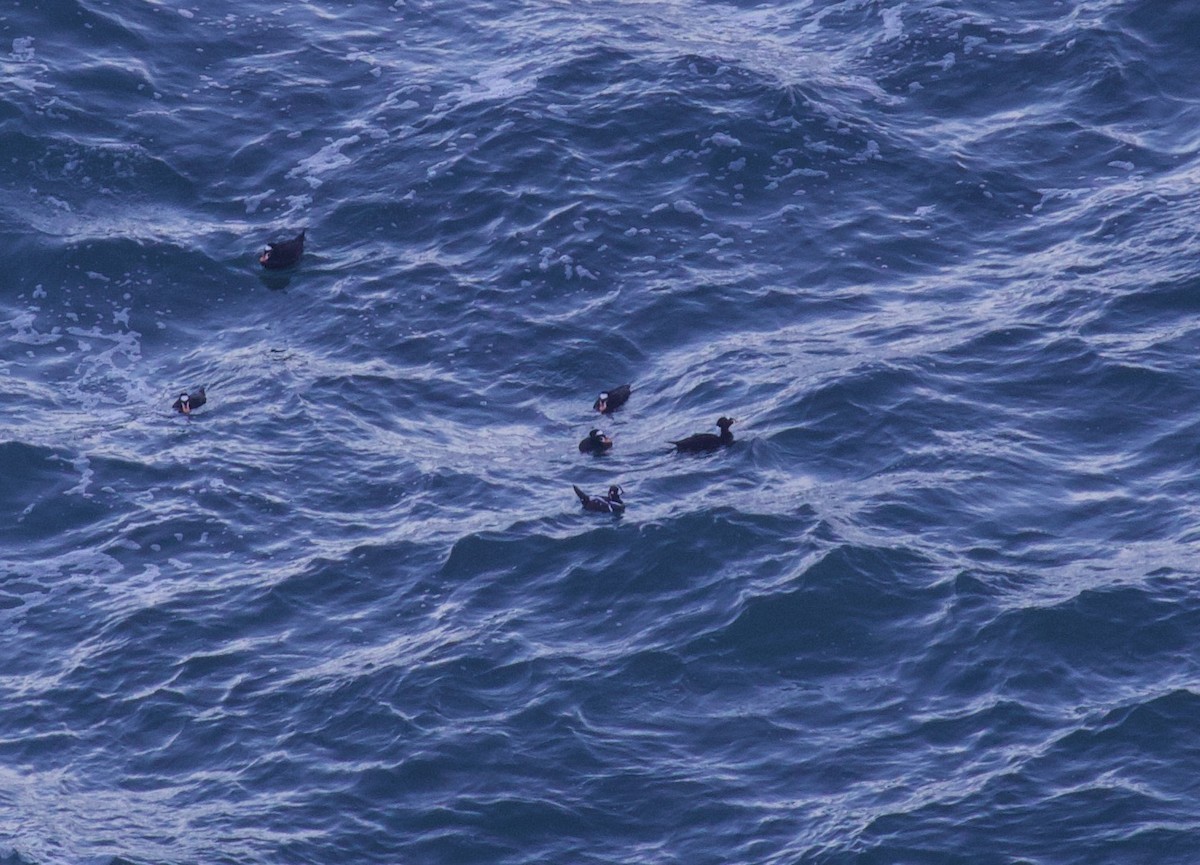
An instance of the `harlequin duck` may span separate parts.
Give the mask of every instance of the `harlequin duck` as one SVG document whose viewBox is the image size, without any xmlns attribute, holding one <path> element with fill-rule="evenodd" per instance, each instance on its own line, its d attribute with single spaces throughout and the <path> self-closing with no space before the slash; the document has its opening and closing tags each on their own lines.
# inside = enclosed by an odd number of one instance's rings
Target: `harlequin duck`
<svg viewBox="0 0 1200 865">
<path fill-rule="evenodd" d="M 631 384 L 624 384 L 600 393 L 592 408 L 603 414 L 610 414 L 625 403 L 630 398 Z"/>
<path fill-rule="evenodd" d="M 173 404 L 172 408 L 177 411 L 186 415 L 190 414 L 194 410 L 204 405 L 206 402 L 205 387 L 201 387 L 193 393 L 182 392 L 178 398 Z"/>
<path fill-rule="evenodd" d="M 259 257 L 260 264 L 265 268 L 273 270 L 285 269 L 294 266 L 299 260 L 304 250 L 306 228 L 293 239 L 284 241 L 268 243 L 268 248 Z"/>
<path fill-rule="evenodd" d="M 723 416 L 716 422 L 721 431 L 720 435 L 709 433 L 700 433 L 689 436 L 682 440 L 669 442 L 680 452 L 704 452 L 717 450 L 721 447 L 731 445 L 735 438 L 728 428 L 736 422 L 732 419 Z"/>
<path fill-rule="evenodd" d="M 606 453 L 613 445 L 613 440 L 598 429 L 592 429 L 587 437 L 581 440 L 579 444 L 579 451 L 583 453 L 598 454 Z"/>
<path fill-rule="evenodd" d="M 618 485 L 610 485 L 607 494 L 603 496 L 590 496 L 577 486 L 572 486 L 580 501 L 584 510 L 619 515 L 623 513 L 626 507 L 621 497 L 622 491 Z"/>
</svg>

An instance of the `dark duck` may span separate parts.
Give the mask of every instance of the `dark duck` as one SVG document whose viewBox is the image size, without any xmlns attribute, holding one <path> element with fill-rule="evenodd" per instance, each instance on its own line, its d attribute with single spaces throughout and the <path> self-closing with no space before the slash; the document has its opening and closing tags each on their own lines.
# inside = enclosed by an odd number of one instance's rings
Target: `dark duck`
<svg viewBox="0 0 1200 865">
<path fill-rule="evenodd" d="M 183 414 L 188 415 L 194 410 L 204 405 L 206 402 L 205 387 L 201 387 L 192 393 L 182 392 L 173 405 L 173 409 Z"/>
<path fill-rule="evenodd" d="M 617 387 L 600 393 L 593 406 L 595 410 L 603 414 L 610 414 L 626 403 L 630 396 L 631 390 L 631 384 L 623 384 Z"/>
<path fill-rule="evenodd" d="M 294 239 L 277 242 L 267 243 L 268 248 L 259 256 L 260 263 L 265 269 L 276 270 L 289 268 L 295 265 L 303 255 L 306 229 L 304 229 Z"/>
<path fill-rule="evenodd" d="M 620 487 L 612 484 L 605 496 L 593 496 L 586 493 L 577 486 L 572 486 L 580 501 L 583 509 L 587 511 L 620 515 L 625 511 L 625 504 L 622 499 L 622 492 Z"/>
<path fill-rule="evenodd" d="M 679 451 L 694 453 L 713 451 L 733 443 L 734 437 L 728 428 L 735 423 L 733 419 L 723 416 L 715 422 L 721 431 L 719 435 L 711 433 L 700 433 L 689 436 L 681 440 L 669 442 Z"/>
<path fill-rule="evenodd" d="M 611 438 L 598 429 L 592 429 L 587 437 L 581 440 L 579 444 L 579 451 L 583 453 L 596 454 L 603 454 L 613 447 L 613 442 Z"/>
</svg>

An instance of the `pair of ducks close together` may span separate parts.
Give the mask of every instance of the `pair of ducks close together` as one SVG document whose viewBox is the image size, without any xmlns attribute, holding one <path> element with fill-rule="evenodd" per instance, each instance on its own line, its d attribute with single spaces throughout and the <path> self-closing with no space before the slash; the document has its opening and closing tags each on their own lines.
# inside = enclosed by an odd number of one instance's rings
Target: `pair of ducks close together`
<svg viewBox="0 0 1200 865">
<path fill-rule="evenodd" d="M 716 422 L 721 434 L 697 433 L 680 440 L 670 441 L 677 452 L 692 453 L 712 452 L 733 443 L 734 437 L 729 429 L 736 421 L 723 415 Z M 577 486 L 572 486 L 585 510 L 618 515 L 624 512 L 626 506 L 622 498 L 622 489 L 617 485 L 610 485 L 608 492 L 603 496 L 594 496 L 586 493 Z M 631 392 L 631 385 L 626 384 L 601 393 L 592 408 L 603 414 L 610 414 L 628 400 Z M 579 452 L 599 455 L 608 452 L 613 446 L 612 439 L 598 429 L 592 429 L 587 437 L 579 443 Z"/>
<path fill-rule="evenodd" d="M 259 256 L 259 263 L 267 270 L 283 270 L 295 266 L 303 255 L 305 241 L 306 229 L 302 229 L 297 236 L 289 240 L 268 243 L 266 249 Z M 201 387 L 192 393 L 182 392 L 172 406 L 175 411 L 187 415 L 206 403 L 205 387 Z"/>
<path fill-rule="evenodd" d="M 295 266 L 304 252 L 304 236 L 308 229 L 301 228 L 300 233 L 291 240 L 281 240 L 267 245 L 257 262 L 269 270 L 286 270 Z M 204 388 L 199 388 L 190 394 L 185 390 L 172 405 L 176 412 L 189 415 L 209 400 L 204 395 Z"/>
</svg>

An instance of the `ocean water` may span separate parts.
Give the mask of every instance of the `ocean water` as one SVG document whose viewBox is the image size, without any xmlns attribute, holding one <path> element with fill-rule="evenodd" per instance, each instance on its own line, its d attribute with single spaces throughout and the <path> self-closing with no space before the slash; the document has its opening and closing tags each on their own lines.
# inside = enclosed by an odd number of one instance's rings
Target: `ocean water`
<svg viewBox="0 0 1200 865">
<path fill-rule="evenodd" d="M 828 865 L 1195 863 L 1200 857 L 1200 373 L 1200 5 L 1183 0 L 951 3 L 932 0 L 384 1 L 5 0 L 0 12 L 0 864 L 601 863 Z M 734 446 L 706 456 L 675 455 L 667 441 L 714 428 L 720 414 L 737 418 Z M 295 271 L 267 275 L 256 254 L 305 227 L 309 247 Z M 629 508 L 621 519 L 582 512 L 570 486 L 596 491 L 622 485 Z M 634 395 L 611 419 L 590 410 L 597 393 L 628 381 Z M 176 394 L 206 384 L 210 402 L 189 418 L 170 411 Z M 596 425 L 615 439 L 610 455 L 585 458 L 575 446 Z"/>
</svg>

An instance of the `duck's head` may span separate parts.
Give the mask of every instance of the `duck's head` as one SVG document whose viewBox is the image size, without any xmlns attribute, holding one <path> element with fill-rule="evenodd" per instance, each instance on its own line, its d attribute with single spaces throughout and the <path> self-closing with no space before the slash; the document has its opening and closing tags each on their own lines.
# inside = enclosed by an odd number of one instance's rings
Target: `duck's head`
<svg viewBox="0 0 1200 865">
<path fill-rule="evenodd" d="M 280 254 L 276 247 L 280 245 L 276 243 L 269 243 L 267 249 L 260 255 L 259 260 L 260 264 L 266 267 L 271 267 L 280 263 L 275 257 Z"/>
<path fill-rule="evenodd" d="M 180 394 L 178 401 L 179 410 L 185 414 L 190 414 L 191 409 L 190 402 L 190 398 L 189 393 L 185 392 Z"/>
<path fill-rule="evenodd" d="M 606 411 L 609 397 L 609 392 L 601 392 L 594 404 L 594 409 L 602 413 Z"/>
<path fill-rule="evenodd" d="M 729 427 L 737 423 L 734 419 L 723 416 L 717 420 L 717 426 L 723 431 L 727 431 Z"/>
</svg>

